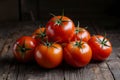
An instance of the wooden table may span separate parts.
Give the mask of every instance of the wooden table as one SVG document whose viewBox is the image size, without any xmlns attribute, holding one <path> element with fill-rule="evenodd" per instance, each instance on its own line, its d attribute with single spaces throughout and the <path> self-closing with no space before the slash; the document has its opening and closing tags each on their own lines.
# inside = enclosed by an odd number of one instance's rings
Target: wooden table
<svg viewBox="0 0 120 80">
<path fill-rule="evenodd" d="M 86 66 L 82 68 L 73 68 L 63 62 L 60 66 L 54 69 L 44 69 L 40 67 L 35 63 L 37 62 L 32 62 L 25 64 L 24 64 L 17 62 L 13 55 L 12 48 L 13 44 L 18 37 L 25 35 L 29 35 L 38 27 L 35 27 L 32 23 L 26 22 L 16 23 L 8 23 L 0 24 L 0 55 L 1 53 L 0 60 L 0 80 L 120 80 L 120 34 L 120 29 L 115 29 L 114 27 L 110 28 L 109 27 L 103 28 L 105 27 L 98 27 L 101 25 L 90 24 L 88 23 L 89 28 L 88 29 L 92 35 L 93 34 L 99 33 L 104 34 L 104 32 L 106 32 L 108 37 L 112 43 L 113 47 L 113 51 L 110 57 L 106 60 L 102 62 L 96 62 L 92 61 Z"/>
</svg>

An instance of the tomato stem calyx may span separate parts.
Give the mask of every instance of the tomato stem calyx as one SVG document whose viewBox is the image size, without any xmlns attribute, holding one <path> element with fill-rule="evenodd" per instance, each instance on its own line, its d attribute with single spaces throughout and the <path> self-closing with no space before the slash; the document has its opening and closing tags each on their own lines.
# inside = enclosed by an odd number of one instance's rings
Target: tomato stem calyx
<svg viewBox="0 0 120 80">
<path fill-rule="evenodd" d="M 35 37 L 44 39 L 45 36 L 46 38 L 46 31 L 45 29 L 43 33 L 40 29 L 40 33 L 36 33 L 37 36 Z"/>
<path fill-rule="evenodd" d="M 78 20 L 77 28 L 75 30 L 75 34 L 77 34 L 81 32 L 82 30 L 80 28 L 80 24 Z"/>
<path fill-rule="evenodd" d="M 80 24 L 78 20 L 77 28 L 75 30 L 75 34 L 77 34 L 83 31 L 82 27 L 80 27 Z M 83 28 L 86 29 L 89 27 L 87 26 L 85 27 Z"/>
<path fill-rule="evenodd" d="M 46 42 L 42 41 L 43 45 L 47 46 L 48 48 L 51 47 L 57 48 L 57 47 L 52 45 L 53 43 L 54 42 L 50 42 L 47 40 Z"/>
<path fill-rule="evenodd" d="M 47 41 L 44 45 L 47 45 L 45 46 L 49 47 L 53 44 Z"/>
<path fill-rule="evenodd" d="M 104 37 L 101 43 L 103 48 L 103 46 L 104 46 L 111 47 L 105 43 L 107 43 L 109 41 L 104 38 L 106 37 Z"/>
<path fill-rule="evenodd" d="M 79 40 L 81 41 L 77 41 L 75 42 L 75 46 L 76 46 L 80 48 L 82 48 L 82 45 L 85 43 L 82 43 L 82 39 Z"/>
<path fill-rule="evenodd" d="M 111 46 L 107 45 L 108 40 L 106 38 L 106 33 L 104 37 L 103 39 L 104 40 L 102 40 L 96 36 L 96 37 L 98 41 L 102 46 L 102 48 L 105 46 L 109 47 Z"/>
<path fill-rule="evenodd" d="M 63 20 L 64 15 L 64 11 L 63 11 L 61 16 L 60 19 L 55 15 L 51 13 L 52 16 L 56 18 L 53 22 L 55 22 L 54 26 L 55 25 L 59 25 L 57 26 L 62 25 L 63 25 L 63 22 L 71 22 L 67 20 Z"/>
<path fill-rule="evenodd" d="M 18 47 L 20 52 L 21 52 L 21 56 L 24 58 L 26 51 L 31 50 L 33 49 L 29 48 L 26 48 L 25 41 L 25 39 L 23 45 L 21 45 L 17 44 Z"/>
</svg>

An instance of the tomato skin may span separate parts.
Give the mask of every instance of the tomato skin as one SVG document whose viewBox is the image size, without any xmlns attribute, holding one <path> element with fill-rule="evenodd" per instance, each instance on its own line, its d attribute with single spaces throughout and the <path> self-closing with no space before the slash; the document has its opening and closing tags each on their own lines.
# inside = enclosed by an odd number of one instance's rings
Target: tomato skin
<svg viewBox="0 0 120 80">
<path fill-rule="evenodd" d="M 33 58 L 34 54 L 34 50 L 37 44 L 36 45 L 36 40 L 29 36 L 23 36 L 21 37 L 17 40 L 13 46 L 13 53 L 15 58 L 20 62 L 27 62 L 33 59 L 34 57 Z M 21 51 L 18 46 L 19 45 L 20 46 L 24 45 L 22 44 L 25 44 L 25 47 L 31 49 L 23 53 Z M 23 58 L 22 53 L 24 55 L 24 56 Z"/>
<path fill-rule="evenodd" d="M 63 20 L 68 22 L 61 22 L 63 23 L 59 25 L 55 24 L 56 18 L 60 19 L 61 17 L 62 16 L 57 16 L 52 18 L 51 18 L 46 25 L 46 35 L 47 35 L 49 40 L 53 41 L 57 42 L 56 41 L 60 43 L 67 42 L 69 42 L 73 36 L 75 28 L 75 26 L 72 20 L 67 17 L 63 16 L 62 19 Z"/>
<path fill-rule="evenodd" d="M 57 67 L 62 61 L 63 57 L 63 52 L 62 47 L 58 44 L 53 43 L 51 47 L 48 47 L 42 44 L 41 44 L 38 46 L 37 47 L 35 50 L 35 59 L 40 66 L 44 68 L 48 68 L 48 69 Z M 53 46 L 55 47 L 52 47 Z"/>
<path fill-rule="evenodd" d="M 78 27 L 80 28 L 76 27 L 76 29 L 74 33 L 74 35 L 72 39 L 72 41 L 78 40 L 82 39 L 82 41 L 88 42 L 88 41 L 90 38 L 91 37 L 90 34 L 86 29 L 82 28 Z M 80 32 L 76 33 L 76 30 L 80 30 Z"/>
<path fill-rule="evenodd" d="M 38 44 L 42 43 L 42 41 L 40 40 L 46 41 L 47 37 L 46 38 L 46 33 L 44 33 L 46 28 L 44 27 L 39 27 L 41 28 L 37 28 L 34 32 L 33 31 L 32 38 L 36 39 L 36 40 Z M 42 34 L 43 32 L 45 36 L 42 36 Z"/>
<path fill-rule="evenodd" d="M 64 60 L 70 65 L 74 67 L 82 67 L 88 64 L 90 61 L 92 57 L 92 51 L 90 47 L 86 42 L 81 42 L 84 44 L 80 47 L 83 47 L 81 48 L 77 46 L 74 46 L 76 42 L 74 41 L 72 42 L 67 44 L 64 48 Z"/>
<path fill-rule="evenodd" d="M 100 35 L 96 35 L 91 37 L 87 44 L 88 43 L 90 45 L 91 48 L 93 53 L 92 59 L 100 61 L 105 60 L 106 58 L 108 58 L 112 51 L 112 47 L 110 41 L 107 41 L 107 43 L 106 43 L 108 46 L 103 46 L 103 48 L 102 48 L 102 44 L 99 43 L 97 38 L 99 38 L 100 40 L 103 40 L 104 39 L 104 37 Z M 108 40 L 108 39 L 105 39 L 105 40 Z M 109 46 L 109 47 L 108 47 Z"/>
</svg>

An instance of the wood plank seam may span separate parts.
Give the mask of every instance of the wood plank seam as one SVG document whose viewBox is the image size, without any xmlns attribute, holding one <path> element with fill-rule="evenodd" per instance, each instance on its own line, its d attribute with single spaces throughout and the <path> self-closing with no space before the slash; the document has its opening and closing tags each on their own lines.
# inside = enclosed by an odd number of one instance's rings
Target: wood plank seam
<svg viewBox="0 0 120 80">
<path fill-rule="evenodd" d="M 95 31 L 95 33 L 99 35 L 99 34 L 103 34 L 104 30 L 100 31 L 100 27 L 98 30 L 98 26 L 95 25 L 95 22 L 92 22 L 93 28 Z M 115 78 L 114 74 L 111 70 L 110 67 L 106 61 L 105 60 L 106 65 L 107 65 L 110 72 L 114 80 L 115 80 Z"/>
<path fill-rule="evenodd" d="M 114 74 L 111 70 L 109 65 L 106 61 L 107 67 L 108 65 L 109 71 L 110 71 L 112 75 L 114 80 L 115 80 L 115 78 Z"/>
</svg>

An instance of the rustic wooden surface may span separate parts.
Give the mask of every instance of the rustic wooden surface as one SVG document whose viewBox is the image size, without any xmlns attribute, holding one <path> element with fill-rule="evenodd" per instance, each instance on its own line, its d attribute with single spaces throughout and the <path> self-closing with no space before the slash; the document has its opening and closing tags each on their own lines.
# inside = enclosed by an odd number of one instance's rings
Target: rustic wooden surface
<svg viewBox="0 0 120 80">
<path fill-rule="evenodd" d="M 12 49 L 13 43 L 14 45 L 15 40 L 21 36 L 26 35 L 31 35 L 31 34 L 37 27 L 32 24 L 32 23 L 27 22 L 21 23 L 8 23 L 0 24 L 0 56 L 0 80 L 120 80 L 120 41 L 119 43 L 120 39 L 119 33 L 120 35 L 120 29 L 110 28 L 112 29 L 107 28 L 107 29 L 103 27 L 98 27 L 103 25 L 101 25 L 90 22 L 91 23 L 87 23 L 89 27 L 88 30 L 89 30 L 91 34 L 98 34 L 96 33 L 104 34 L 104 32 L 106 32 L 108 36 L 108 37 L 112 43 L 113 47 L 113 51 L 109 58 L 106 60 L 102 62 L 96 62 L 92 61 L 86 66 L 82 68 L 73 68 L 63 62 L 60 66 L 54 69 L 44 69 L 40 67 L 35 63 L 37 62 L 32 62 L 25 64 L 24 64 L 17 62 L 13 55 Z"/>
</svg>

